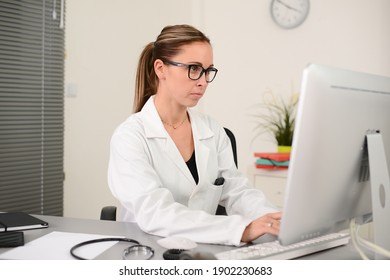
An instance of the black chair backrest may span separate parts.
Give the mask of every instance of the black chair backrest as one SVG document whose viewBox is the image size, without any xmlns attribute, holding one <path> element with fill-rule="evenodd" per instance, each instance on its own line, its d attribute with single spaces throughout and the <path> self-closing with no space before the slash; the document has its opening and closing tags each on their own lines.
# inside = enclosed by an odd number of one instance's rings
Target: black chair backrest
<svg viewBox="0 0 390 280">
<path fill-rule="evenodd" d="M 234 160 L 236 165 L 237 168 L 238 166 L 237 153 L 237 149 L 236 140 L 234 135 L 231 130 L 227 129 L 229 128 L 224 127 L 224 129 L 226 133 L 230 140 L 232 147 Z"/>
</svg>

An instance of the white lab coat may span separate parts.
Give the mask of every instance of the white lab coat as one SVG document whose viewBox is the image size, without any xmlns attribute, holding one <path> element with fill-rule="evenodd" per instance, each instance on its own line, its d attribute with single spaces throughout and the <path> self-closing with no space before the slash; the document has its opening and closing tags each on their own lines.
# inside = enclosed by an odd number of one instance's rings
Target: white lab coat
<svg viewBox="0 0 390 280">
<path fill-rule="evenodd" d="M 240 174 L 235 165 L 232 153 L 230 141 L 223 129 L 215 120 L 188 108 L 193 133 L 196 161 L 199 177 L 199 181 L 197 185 L 180 153 L 164 127 L 154 105 L 154 98 L 151 97 L 140 112 L 132 115 L 116 129 L 112 137 L 108 173 L 109 186 L 113 194 L 122 204 L 121 220 L 125 221 L 136 222 L 144 232 L 161 236 L 171 236 L 176 235 L 189 238 L 196 242 L 235 245 L 239 245 L 245 227 L 254 219 L 271 212 L 280 211 L 267 201 L 262 192 L 248 185 L 248 180 Z M 225 206 L 229 216 L 214 216 L 218 203 Z M 221 176 L 225 178 L 225 184 L 219 187 L 212 185 L 216 178 Z"/>
</svg>

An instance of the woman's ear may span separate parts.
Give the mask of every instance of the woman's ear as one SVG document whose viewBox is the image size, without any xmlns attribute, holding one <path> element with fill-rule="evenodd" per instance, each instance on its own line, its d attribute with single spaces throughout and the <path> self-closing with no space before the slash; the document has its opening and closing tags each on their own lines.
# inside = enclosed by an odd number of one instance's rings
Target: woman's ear
<svg viewBox="0 0 390 280">
<path fill-rule="evenodd" d="M 161 59 L 156 59 L 154 62 L 154 69 L 156 74 L 159 79 L 165 79 L 165 65 Z"/>
</svg>

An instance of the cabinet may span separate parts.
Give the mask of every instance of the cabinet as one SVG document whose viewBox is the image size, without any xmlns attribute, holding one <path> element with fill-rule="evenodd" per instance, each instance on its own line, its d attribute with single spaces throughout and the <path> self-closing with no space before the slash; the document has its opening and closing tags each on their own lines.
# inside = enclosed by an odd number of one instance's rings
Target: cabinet
<svg viewBox="0 0 390 280">
<path fill-rule="evenodd" d="M 260 189 L 273 204 L 279 208 L 283 208 L 283 204 L 284 200 L 287 177 L 288 170 L 284 169 L 276 170 L 266 169 L 262 169 L 251 167 L 250 171 L 253 184 L 255 188 Z"/>
</svg>

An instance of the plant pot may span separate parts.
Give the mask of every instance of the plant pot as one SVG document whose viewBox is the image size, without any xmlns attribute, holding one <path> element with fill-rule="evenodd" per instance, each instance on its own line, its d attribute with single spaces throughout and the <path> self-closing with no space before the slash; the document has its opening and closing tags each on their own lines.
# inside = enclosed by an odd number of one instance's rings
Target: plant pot
<svg viewBox="0 0 390 280">
<path fill-rule="evenodd" d="M 291 146 L 278 146 L 278 152 L 281 153 L 290 153 L 291 151 Z"/>
</svg>

